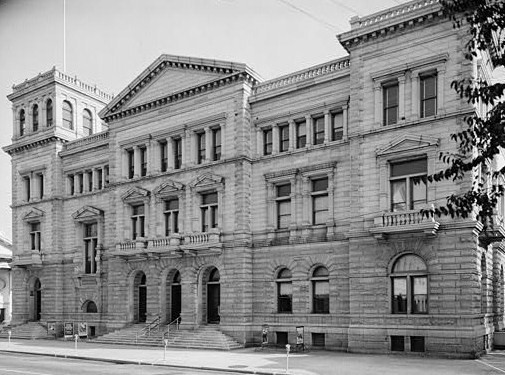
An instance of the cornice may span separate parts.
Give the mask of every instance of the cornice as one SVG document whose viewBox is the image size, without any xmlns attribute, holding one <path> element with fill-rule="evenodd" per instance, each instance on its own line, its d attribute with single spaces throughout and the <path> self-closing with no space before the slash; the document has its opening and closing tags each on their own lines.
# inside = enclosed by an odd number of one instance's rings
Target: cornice
<svg viewBox="0 0 505 375">
<path fill-rule="evenodd" d="M 414 0 L 386 10 L 378 12 L 368 16 L 351 18 L 351 31 L 336 35 L 342 46 L 348 51 L 353 47 L 365 41 L 392 34 L 408 27 L 425 23 L 437 17 L 443 16 L 439 0 Z"/>
<path fill-rule="evenodd" d="M 11 156 L 14 154 L 32 149 L 39 146 L 44 145 L 55 142 L 67 143 L 66 139 L 60 137 L 53 134 L 43 138 L 33 139 L 27 142 L 17 143 L 3 147 L 2 150 Z"/>
</svg>

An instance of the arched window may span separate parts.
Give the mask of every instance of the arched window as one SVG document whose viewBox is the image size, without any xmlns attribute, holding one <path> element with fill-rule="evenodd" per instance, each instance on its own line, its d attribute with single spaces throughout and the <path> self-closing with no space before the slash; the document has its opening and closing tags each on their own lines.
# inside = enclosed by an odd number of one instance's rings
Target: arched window
<svg viewBox="0 0 505 375">
<path fill-rule="evenodd" d="M 67 128 L 68 129 L 73 129 L 73 112 L 72 105 L 67 101 L 63 101 L 62 107 L 63 127 Z"/>
<path fill-rule="evenodd" d="M 173 278 L 172 284 L 180 284 L 181 282 L 181 275 L 179 271 L 176 271 Z"/>
<path fill-rule="evenodd" d="M 422 314 L 428 312 L 428 285 L 427 268 L 425 262 L 418 256 L 411 254 L 407 254 L 397 259 L 393 266 L 391 275 L 392 295 L 392 313 L 397 314 Z"/>
<path fill-rule="evenodd" d="M 323 266 L 318 266 L 314 271 L 311 278 L 312 286 L 313 313 L 329 313 L 329 274 L 327 269 Z"/>
<path fill-rule="evenodd" d="M 84 136 L 88 136 L 93 134 L 92 123 L 92 115 L 90 111 L 86 109 L 84 109 L 83 114 L 83 130 Z"/>
<path fill-rule="evenodd" d="M 26 119 L 25 118 L 25 111 L 26 110 L 22 109 L 21 110 L 19 113 L 19 135 L 22 136 L 25 134 Z"/>
<path fill-rule="evenodd" d="M 279 313 L 292 313 L 292 282 L 291 280 L 292 276 L 290 270 L 284 267 L 278 274 L 276 282 L 277 284 L 277 305 Z"/>
<path fill-rule="evenodd" d="M 86 304 L 85 308 L 85 312 L 88 313 L 97 313 L 98 311 L 96 304 L 92 301 L 88 301 Z"/>
<path fill-rule="evenodd" d="M 220 280 L 220 274 L 218 269 L 216 268 L 214 268 L 211 272 L 209 276 L 209 282 L 219 282 Z"/>
<path fill-rule="evenodd" d="M 48 99 L 46 103 L 46 125 L 47 127 L 51 127 L 53 124 L 53 109 L 52 100 L 50 99 Z"/>
<path fill-rule="evenodd" d="M 38 106 L 39 105 L 35 104 L 32 109 L 32 122 L 33 130 L 34 132 L 38 130 L 39 122 L 39 115 Z"/>
</svg>

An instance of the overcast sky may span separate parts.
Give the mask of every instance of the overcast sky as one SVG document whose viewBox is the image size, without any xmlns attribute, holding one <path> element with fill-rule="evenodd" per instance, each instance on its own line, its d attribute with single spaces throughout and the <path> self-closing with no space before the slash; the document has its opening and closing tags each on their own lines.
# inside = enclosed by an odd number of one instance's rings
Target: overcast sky
<svg viewBox="0 0 505 375">
<path fill-rule="evenodd" d="M 349 19 L 356 15 L 362 16 L 403 3 L 406 0 L 66 0 L 66 72 L 111 93 L 117 94 L 162 53 L 187 56 L 219 59 L 245 63 L 266 80 L 346 55 L 336 39 L 336 34 L 350 30 Z M 11 104 L 6 96 L 12 92 L 12 86 L 53 68 L 63 69 L 63 0 L 0 0 L 0 146 L 10 145 L 12 134 L 12 113 Z M 11 239 L 11 170 L 10 157 L 0 150 L 0 232 Z"/>
</svg>

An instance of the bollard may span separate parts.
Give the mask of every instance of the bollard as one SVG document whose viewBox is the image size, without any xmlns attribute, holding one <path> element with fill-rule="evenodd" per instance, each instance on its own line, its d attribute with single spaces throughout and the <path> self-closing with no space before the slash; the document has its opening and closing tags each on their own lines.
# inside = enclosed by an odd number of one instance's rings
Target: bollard
<svg viewBox="0 0 505 375">
<path fill-rule="evenodd" d="M 11 342 L 11 337 L 12 331 L 10 330 L 8 330 L 8 342 L 9 346 Z"/>
<path fill-rule="evenodd" d="M 77 352 L 77 342 L 79 337 L 76 333 L 74 337 L 75 337 L 75 348 L 74 348 Z"/>
<path fill-rule="evenodd" d="M 289 356 L 290 348 L 290 344 L 286 344 L 286 374 L 288 373 L 289 369 Z"/>
<path fill-rule="evenodd" d="M 165 362 L 166 358 L 166 351 L 168 343 L 168 339 L 164 339 L 164 355 L 163 359 Z"/>
</svg>

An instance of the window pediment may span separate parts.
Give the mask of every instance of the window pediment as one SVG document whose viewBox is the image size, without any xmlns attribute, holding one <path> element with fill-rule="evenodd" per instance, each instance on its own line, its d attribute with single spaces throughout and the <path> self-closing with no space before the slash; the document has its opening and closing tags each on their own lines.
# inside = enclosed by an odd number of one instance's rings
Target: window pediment
<svg viewBox="0 0 505 375">
<path fill-rule="evenodd" d="M 198 177 L 189 184 L 190 187 L 194 189 L 198 189 L 199 190 L 207 188 L 214 188 L 218 186 L 219 185 L 223 185 L 224 183 L 224 177 L 211 173 L 206 173 Z"/>
<path fill-rule="evenodd" d="M 184 189 L 184 185 L 181 183 L 175 181 L 169 180 L 160 185 L 153 191 L 154 195 L 158 198 L 166 197 L 167 196 L 180 194 Z"/>
<path fill-rule="evenodd" d="M 26 222 L 40 221 L 44 214 L 44 212 L 43 211 L 36 208 L 32 208 L 23 216 L 23 220 Z"/>
<path fill-rule="evenodd" d="M 391 156 L 392 155 L 414 150 L 418 151 L 424 149 L 434 147 L 438 147 L 439 143 L 439 138 L 431 137 L 427 136 L 407 135 L 403 135 L 398 137 L 386 145 L 380 148 L 376 149 L 376 153 L 377 157 Z"/>
<path fill-rule="evenodd" d="M 124 193 L 121 197 L 121 199 L 125 202 L 135 202 L 144 201 L 148 199 L 149 199 L 149 191 L 145 189 L 137 187 L 133 187 Z"/>
<path fill-rule="evenodd" d="M 72 214 L 74 221 L 82 222 L 94 220 L 96 221 L 97 220 L 101 217 L 103 217 L 103 211 L 94 207 L 90 206 L 83 206 L 83 207 Z"/>
</svg>

